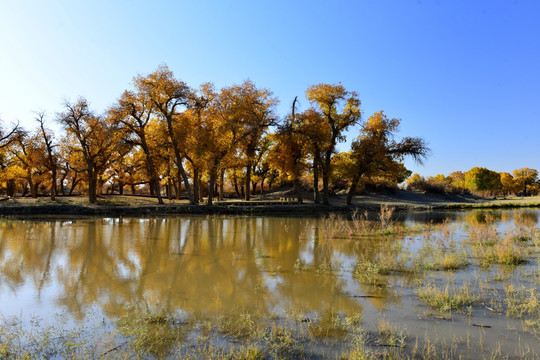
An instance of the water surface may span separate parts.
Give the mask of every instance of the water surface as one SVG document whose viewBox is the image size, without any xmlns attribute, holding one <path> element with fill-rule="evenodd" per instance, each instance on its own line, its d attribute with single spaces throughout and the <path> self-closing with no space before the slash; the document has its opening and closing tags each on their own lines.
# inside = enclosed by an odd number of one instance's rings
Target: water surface
<svg viewBox="0 0 540 360">
<path fill-rule="evenodd" d="M 361 314 L 366 327 L 374 327 L 381 318 L 396 324 L 407 331 L 410 337 L 461 339 L 476 339 L 487 345 L 502 346 L 506 353 L 515 352 L 516 343 L 537 349 L 538 340 L 533 333 L 523 332 L 520 322 L 478 307 L 468 316 L 459 315 L 445 321 L 432 316 L 436 314 L 417 299 L 414 290 L 420 280 L 409 274 L 394 274 L 390 276 L 390 287 L 383 289 L 362 284 L 353 277 L 353 269 L 359 258 L 376 259 L 392 245 L 400 244 L 414 252 L 422 243 L 422 234 L 408 234 L 400 236 L 362 236 L 352 240 L 345 238 L 328 239 L 328 220 L 305 217 L 180 216 L 156 218 L 62 218 L 0 219 L 0 302 L 2 315 L 28 319 L 35 314 L 46 321 L 61 313 L 74 323 L 82 321 L 88 323 L 111 322 L 125 312 L 127 304 L 144 304 L 150 308 L 160 308 L 177 317 L 203 316 L 210 317 L 233 312 L 248 312 L 268 315 L 285 313 L 291 309 L 303 310 L 307 315 L 340 312 L 346 314 Z M 512 225 L 516 216 L 537 224 L 540 217 L 540 210 L 518 211 L 422 213 L 399 215 L 397 220 L 409 225 L 447 222 L 458 242 L 467 238 L 467 224 L 485 220 L 486 214 L 501 231 Z M 490 272 L 473 265 L 459 272 L 432 272 L 434 280 L 460 282 L 493 276 Z M 510 281 L 519 284 L 524 273 L 538 272 L 538 259 L 533 256 L 525 266 L 504 268 Z M 472 327 L 473 323 L 489 323 L 490 329 Z M 538 292 L 538 281 L 532 285 Z"/>
</svg>

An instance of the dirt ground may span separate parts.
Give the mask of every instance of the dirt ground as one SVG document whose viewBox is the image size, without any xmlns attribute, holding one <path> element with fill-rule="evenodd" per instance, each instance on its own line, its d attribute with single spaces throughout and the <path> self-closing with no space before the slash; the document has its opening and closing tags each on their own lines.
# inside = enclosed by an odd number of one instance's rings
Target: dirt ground
<svg viewBox="0 0 540 360">
<path fill-rule="evenodd" d="M 303 205 L 291 204 L 294 197 L 289 189 L 270 192 L 264 195 L 255 195 L 250 203 L 235 199 L 227 199 L 214 207 L 198 206 L 190 206 L 187 200 L 172 200 L 164 199 L 165 206 L 159 206 L 156 198 L 147 196 L 132 196 L 108 195 L 100 196 L 96 204 L 90 205 L 86 196 L 58 196 L 54 202 L 46 197 L 40 197 L 36 199 L 26 197 L 10 199 L 0 198 L 0 214 L 6 215 L 15 214 L 80 214 L 97 215 L 104 214 L 119 215 L 126 214 L 135 215 L 185 213 L 287 213 L 312 212 L 345 211 L 356 209 L 377 211 L 383 205 L 387 205 L 401 211 L 407 211 L 441 209 L 519 207 L 540 207 L 540 197 L 516 197 L 489 199 L 468 195 L 446 194 L 427 194 L 415 191 L 399 191 L 395 193 L 378 193 L 360 194 L 355 196 L 351 207 L 346 207 L 346 194 L 335 194 L 330 196 L 330 206 L 315 204 L 312 198 L 312 194 L 307 192 L 303 194 L 304 200 Z"/>
</svg>

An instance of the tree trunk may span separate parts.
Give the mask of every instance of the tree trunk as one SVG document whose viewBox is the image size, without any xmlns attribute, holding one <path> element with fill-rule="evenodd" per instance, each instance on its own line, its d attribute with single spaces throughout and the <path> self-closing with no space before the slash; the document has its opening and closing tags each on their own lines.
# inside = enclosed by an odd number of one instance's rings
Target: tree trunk
<svg viewBox="0 0 540 360">
<path fill-rule="evenodd" d="M 224 179 L 225 171 L 224 169 L 220 169 L 220 176 L 219 193 L 219 200 L 222 201 L 223 201 L 224 194 Z"/>
<path fill-rule="evenodd" d="M 313 164 L 313 171 L 314 181 L 313 185 L 314 189 L 314 202 L 318 204 L 319 202 L 320 204 L 320 197 L 318 185 L 319 181 L 319 164 L 318 166 L 320 154 L 317 150 L 314 155 Z"/>
<path fill-rule="evenodd" d="M 119 191 L 119 195 L 124 195 L 123 189 L 124 187 L 124 183 L 120 182 L 118 183 Z"/>
<path fill-rule="evenodd" d="M 161 193 L 160 182 L 158 178 L 156 177 L 152 179 L 152 184 L 154 188 L 155 195 L 156 195 L 158 200 L 158 204 L 164 204 L 163 199 Z"/>
<path fill-rule="evenodd" d="M 238 183 L 237 178 L 235 173 L 233 176 L 234 187 L 235 189 L 236 198 L 239 198 L 240 196 L 239 188 L 238 187 Z"/>
<path fill-rule="evenodd" d="M 301 195 L 300 181 L 299 179 L 295 179 L 294 181 L 294 185 L 295 191 L 299 205 L 303 203 L 302 193 Z"/>
<path fill-rule="evenodd" d="M 15 181 L 12 179 L 11 179 L 7 181 L 7 186 L 6 190 L 8 198 L 9 197 L 15 197 L 16 187 Z"/>
<path fill-rule="evenodd" d="M 248 201 L 250 200 L 250 193 L 251 175 L 251 165 L 248 165 L 246 168 L 245 189 L 246 187 L 245 194 L 245 200 Z"/>
<path fill-rule="evenodd" d="M 141 146 L 145 155 L 148 173 L 150 177 L 150 182 L 151 194 L 154 193 L 158 200 L 158 204 L 162 204 L 164 203 L 161 195 L 159 179 L 156 172 L 153 160 L 150 154 L 150 150 L 147 144 L 145 135 L 142 132 L 139 136 L 141 142 Z"/>
<path fill-rule="evenodd" d="M 89 167 L 88 171 L 89 189 L 88 188 L 89 196 L 89 201 L 92 205 L 96 202 L 97 198 L 97 175 L 94 170 L 92 165 L 92 167 Z"/>
<path fill-rule="evenodd" d="M 68 195 L 69 196 L 71 196 L 73 192 L 79 181 L 77 174 L 76 173 L 72 180 L 70 189 Z"/>
<path fill-rule="evenodd" d="M 203 191 L 202 180 L 199 174 L 199 182 L 198 180 L 199 186 L 199 198 L 202 203 L 203 200 Z"/>
<path fill-rule="evenodd" d="M 57 179 L 57 173 L 56 166 L 53 166 L 52 172 L 52 176 L 51 191 L 51 200 L 54 201 L 57 194 L 57 183 L 56 185 Z"/>
<path fill-rule="evenodd" d="M 102 195 L 103 184 L 103 180 L 102 179 L 98 177 L 97 181 L 96 182 L 96 197 Z"/>
<path fill-rule="evenodd" d="M 324 161 L 323 172 L 322 170 L 323 180 L 323 204 L 325 205 L 329 205 L 329 178 L 330 174 L 331 158 L 331 151 L 327 151 L 325 155 Z"/>
<path fill-rule="evenodd" d="M 33 198 L 37 198 L 37 190 L 32 180 L 31 171 L 29 168 L 27 171 L 27 181 L 28 181 L 31 193 L 31 197 Z"/>
<path fill-rule="evenodd" d="M 360 177 L 358 176 L 354 176 L 351 183 L 347 196 L 346 203 L 347 205 L 351 205 L 353 197 L 356 192 L 357 187 Z"/>
<path fill-rule="evenodd" d="M 173 148 L 175 155 L 176 163 L 178 170 L 178 179 L 182 179 L 184 183 L 189 200 L 191 204 L 196 204 L 191 188 L 188 177 L 185 171 L 182 163 L 182 159 L 176 139 L 174 136 L 174 133 L 172 123 L 172 119 L 168 117 L 167 118 L 168 134 L 171 140 Z"/>
<path fill-rule="evenodd" d="M 213 169 L 210 169 L 210 174 L 209 178 L 208 191 L 207 205 L 212 207 L 213 201 L 214 189 L 216 173 L 216 169 L 215 168 L 211 168 Z"/>
<path fill-rule="evenodd" d="M 133 195 L 137 194 L 136 193 L 136 191 L 135 184 L 130 184 L 132 196 Z"/>
<path fill-rule="evenodd" d="M 175 198 L 179 200 L 180 198 L 180 185 L 178 180 L 174 179 L 172 181 L 174 188 L 175 194 Z"/>
<path fill-rule="evenodd" d="M 194 201 L 195 203 L 199 203 L 200 201 L 199 182 L 199 172 L 198 168 L 194 167 L 193 168 L 193 178 L 194 176 L 193 183 Z"/>
</svg>

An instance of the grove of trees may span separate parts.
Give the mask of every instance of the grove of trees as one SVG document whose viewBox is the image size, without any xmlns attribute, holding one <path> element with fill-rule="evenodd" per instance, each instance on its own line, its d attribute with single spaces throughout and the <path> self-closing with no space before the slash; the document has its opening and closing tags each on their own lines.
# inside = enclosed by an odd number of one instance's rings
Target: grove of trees
<svg viewBox="0 0 540 360">
<path fill-rule="evenodd" d="M 524 196 L 529 195 L 537 195 L 540 191 L 540 181 L 537 170 L 528 168 L 515 169 L 512 174 L 505 172 L 498 172 L 482 167 L 474 167 L 466 172 L 457 171 L 446 176 L 442 174 L 425 178 L 416 173 L 407 179 L 407 188 L 414 190 L 419 190 L 436 193 L 474 193 L 482 195 L 489 195 L 493 196 L 498 195 L 506 196 L 511 194 L 515 194 Z"/>
<path fill-rule="evenodd" d="M 411 175 L 402 162 L 407 155 L 421 162 L 429 152 L 424 139 L 409 137 L 396 140 L 400 119 L 390 119 L 381 111 L 363 121 L 358 94 L 347 90 L 340 84 L 317 84 L 308 88 L 305 95 L 310 107 L 304 110 L 299 109 L 296 97 L 291 103 L 290 112 L 281 119 L 276 112 L 278 100 L 269 89 L 259 88 L 250 80 L 217 90 L 212 83 L 206 83 L 195 89 L 178 79 L 165 64 L 152 73 L 135 77 L 132 89 L 124 91 L 112 107 L 101 113 L 96 113 L 85 98 L 66 102 L 59 114 L 36 113 L 36 129 L 30 130 L 4 124 L 0 131 L 0 191 L 8 196 L 49 196 L 54 200 L 57 195 L 87 194 L 90 203 L 95 203 L 102 193 L 153 195 L 161 205 L 165 196 L 171 199 L 185 196 L 191 204 L 202 203 L 203 195 L 210 206 L 216 197 L 223 200 L 226 188 L 229 194 L 249 200 L 254 194 L 278 183 L 292 185 L 299 203 L 303 201 L 302 191 L 311 190 L 315 201 L 328 204 L 332 190 L 348 191 L 347 203 L 351 203 L 352 195 L 361 187 L 371 183 L 396 185 Z M 356 127 L 361 134 L 352 142 L 351 151 L 338 153 L 337 144 L 344 141 L 347 130 Z M 47 127 L 54 120 L 64 129 L 63 134 L 56 134 Z M 526 190 L 532 183 L 527 181 L 519 184 Z"/>
</svg>

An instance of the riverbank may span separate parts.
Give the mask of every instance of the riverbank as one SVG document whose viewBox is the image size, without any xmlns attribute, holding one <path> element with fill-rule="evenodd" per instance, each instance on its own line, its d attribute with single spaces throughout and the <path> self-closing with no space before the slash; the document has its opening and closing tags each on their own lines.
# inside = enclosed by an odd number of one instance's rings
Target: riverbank
<svg viewBox="0 0 540 360">
<path fill-rule="evenodd" d="M 346 195 L 340 194 L 331 196 L 329 205 L 316 204 L 310 199 L 305 200 L 303 204 L 292 203 L 286 193 L 275 192 L 264 196 L 255 197 L 253 201 L 249 202 L 230 199 L 212 206 L 200 205 L 191 205 L 185 200 L 165 200 L 165 205 L 158 205 L 156 198 L 141 196 L 130 196 L 110 195 L 99 197 L 97 204 L 89 204 L 86 197 L 79 196 L 59 197 L 54 201 L 44 197 L 35 199 L 29 198 L 17 198 L 0 200 L 0 215 L 86 215 L 119 216 L 145 216 L 175 214 L 281 214 L 300 215 L 337 212 L 368 211 L 379 211 L 381 206 L 386 205 L 393 208 L 397 211 L 421 211 L 463 209 L 489 209 L 523 207 L 540 207 L 540 197 L 514 197 L 494 199 L 489 199 L 467 195 L 445 194 L 426 194 L 414 191 L 399 191 L 395 193 L 361 194 L 354 197 L 352 206 L 346 206 Z"/>
</svg>

